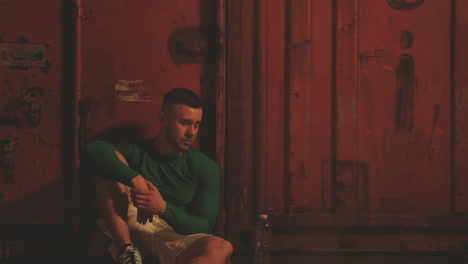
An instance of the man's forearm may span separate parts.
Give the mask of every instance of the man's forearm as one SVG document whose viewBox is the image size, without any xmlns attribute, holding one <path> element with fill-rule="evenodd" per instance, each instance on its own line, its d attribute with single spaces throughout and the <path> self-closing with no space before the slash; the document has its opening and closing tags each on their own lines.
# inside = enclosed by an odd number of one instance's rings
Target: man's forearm
<svg viewBox="0 0 468 264">
<path fill-rule="evenodd" d="M 119 151 L 111 144 L 107 142 L 99 140 L 96 140 L 86 145 L 81 151 L 82 164 L 81 165 L 92 173 L 107 178 L 118 181 L 131 187 L 130 180 L 140 173 L 137 172 L 130 167 L 129 168 L 127 161 Z"/>
<path fill-rule="evenodd" d="M 131 180 L 132 187 L 131 194 L 132 201 L 137 208 L 145 210 L 155 215 L 164 215 L 166 210 L 166 202 L 162 197 L 158 189 L 150 182 L 145 179 L 140 174 Z"/>
<path fill-rule="evenodd" d="M 148 189 L 146 182 L 143 176 L 141 175 L 137 175 L 133 179 L 132 178 L 130 182 L 133 188 L 139 189 L 141 188 L 143 190 Z"/>
</svg>

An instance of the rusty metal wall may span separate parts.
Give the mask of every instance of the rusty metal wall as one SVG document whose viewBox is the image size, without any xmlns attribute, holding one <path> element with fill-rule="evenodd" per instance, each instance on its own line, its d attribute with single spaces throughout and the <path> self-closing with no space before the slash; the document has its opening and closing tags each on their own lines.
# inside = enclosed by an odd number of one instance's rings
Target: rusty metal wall
<svg viewBox="0 0 468 264">
<path fill-rule="evenodd" d="M 452 188 L 453 202 L 452 207 L 455 212 L 465 213 L 468 212 L 468 200 L 466 196 L 468 193 L 468 165 L 466 161 L 468 158 L 468 144 L 467 140 L 468 130 L 468 105 L 468 95 L 466 91 L 468 83 L 468 76 L 467 72 L 468 64 L 468 50 L 465 48 L 468 43 L 468 35 L 465 34 L 468 27 L 468 18 L 466 14 L 468 10 L 468 4 L 466 1 L 456 0 L 453 7 L 456 20 L 456 27 L 451 30 L 455 37 L 451 47 L 451 57 L 454 64 L 454 68 L 451 74 L 451 80 L 453 85 L 452 104 L 453 115 L 452 116 L 452 139 L 454 147 L 452 154 L 453 159 L 452 161 L 453 171 L 452 171 L 454 179 Z"/>
<path fill-rule="evenodd" d="M 357 99 L 355 121 L 358 125 L 356 131 L 358 146 L 355 151 L 359 160 L 367 162 L 368 186 L 373 186 L 368 192 L 370 212 L 431 213 L 429 214 L 451 213 L 451 183 L 453 179 L 451 169 L 451 95 L 452 91 L 450 75 L 452 70 L 451 59 L 451 3 L 444 1 L 418 1 L 412 4 L 404 4 L 397 1 L 361 1 L 358 9 L 360 20 L 356 33 L 358 40 L 356 68 L 358 65 L 356 77 L 357 88 L 355 92 Z"/>
<path fill-rule="evenodd" d="M 463 92 L 466 55 L 463 47 L 466 4 L 456 1 L 341 0 L 329 1 L 295 1 L 276 0 L 272 1 L 238 1 L 228 3 L 227 44 L 227 111 L 226 170 L 228 209 L 228 233 L 238 249 L 249 247 L 253 238 L 249 232 L 259 213 L 269 213 L 276 230 L 275 249 L 290 248 L 317 251 L 367 250 L 372 251 L 454 251 L 466 249 L 462 232 L 455 234 L 452 228 L 461 231 L 466 224 L 466 166 L 465 133 L 466 97 Z"/>
<path fill-rule="evenodd" d="M 82 26 L 83 45 L 81 101 L 82 108 L 81 119 L 82 143 L 103 136 L 131 137 L 132 140 L 154 136 L 158 129 L 157 113 L 164 93 L 175 87 L 186 87 L 200 93 L 206 103 L 205 120 L 200 139 L 203 143 L 198 145 L 213 158 L 215 150 L 215 101 L 217 41 L 219 37 L 216 18 L 217 7 L 216 2 L 195 0 L 191 1 L 122 1 L 83 1 L 83 12 L 84 16 Z M 114 134 L 115 130 L 120 130 L 118 135 Z"/>
<path fill-rule="evenodd" d="M 46 1 L 24 0 L 0 0 L 0 81 L 0 223 L 0 260 L 21 255 L 38 256 L 54 254 L 53 249 L 59 250 L 61 255 L 81 253 L 101 256 L 106 254 L 105 241 L 93 240 L 95 236 L 85 225 L 90 218 L 88 183 L 76 174 L 78 166 L 77 149 L 95 138 L 136 140 L 156 135 L 158 131 L 157 115 L 164 92 L 176 87 L 186 87 L 198 92 L 204 101 L 205 113 L 199 139 L 195 145 L 222 165 L 223 146 L 215 143 L 223 140 L 223 111 L 217 111 L 224 99 L 222 51 L 223 31 L 222 1 L 195 0 L 179 1 L 50 0 Z M 77 249 L 79 241 L 86 244 Z M 217 231 L 222 234 L 222 225 Z"/>
<path fill-rule="evenodd" d="M 21 256 L 40 256 L 45 254 L 54 255 L 59 251 L 63 254 L 69 254 L 69 246 L 73 241 L 71 230 L 75 222 L 76 208 L 74 191 L 75 173 L 75 156 L 74 68 L 75 40 L 74 23 L 76 10 L 72 1 L 64 0 L 32 1 L 28 0 L 1 0 L 0 5 L 0 136 L 0 261 Z M 51 248 L 55 248 L 55 252 L 51 252 Z"/>
<path fill-rule="evenodd" d="M 200 93 L 208 105 L 198 146 L 226 168 L 225 196 L 227 235 L 238 251 L 252 246 L 252 227 L 259 212 L 269 213 L 274 227 L 274 248 L 313 251 L 466 251 L 466 224 L 468 181 L 466 126 L 467 41 L 466 35 L 468 6 L 464 0 L 445 1 L 353 0 L 314 1 L 307 0 L 227 1 L 224 18 L 224 1 L 142 1 L 82 0 L 82 17 L 82 54 L 78 113 L 73 110 L 73 45 L 66 19 L 72 12 L 63 12 L 65 1 L 0 0 L 1 41 L 0 138 L 0 188 L 1 224 L 68 224 L 73 164 L 74 116 L 79 118 L 77 135 L 80 145 L 99 137 L 135 140 L 154 135 L 158 128 L 156 117 L 163 92 L 178 86 L 188 87 Z M 226 23 L 226 69 L 224 73 L 223 30 L 224 19 Z M 2 234 L 2 249 L 11 242 Z"/>
<path fill-rule="evenodd" d="M 218 111 L 223 92 L 222 31 L 219 25 L 223 22 L 217 12 L 223 8 L 220 1 L 197 0 L 183 1 L 146 1 L 82 0 L 82 71 L 80 91 L 78 137 L 80 146 L 94 139 L 121 140 L 135 141 L 155 136 L 159 133 L 158 114 L 164 94 L 171 89 L 178 87 L 189 88 L 200 94 L 204 105 L 204 113 L 199 135 L 194 145 L 222 166 L 223 150 L 216 143 L 222 140 L 223 133 L 222 110 Z M 82 220 L 86 223 L 93 207 L 86 190 L 80 199 Z M 90 186 L 82 176 L 82 187 Z M 222 234 L 222 226 L 218 226 L 217 232 Z"/>
<path fill-rule="evenodd" d="M 64 121 L 73 112 L 72 102 L 63 102 L 73 91 L 73 84 L 63 79 L 70 67 L 64 64 L 64 58 L 70 59 L 63 51 L 66 51 L 63 32 L 62 1 L 56 0 L 47 2 L 22 0 L 18 1 L 2 0 L 0 4 L 0 23 L 2 27 L 0 35 L 0 88 L 0 223 L 12 225 L 31 224 L 62 224 L 70 219 L 70 205 L 71 197 L 64 195 L 70 191 L 73 172 L 70 161 L 74 158 L 70 155 L 73 145 L 73 122 Z"/>
</svg>

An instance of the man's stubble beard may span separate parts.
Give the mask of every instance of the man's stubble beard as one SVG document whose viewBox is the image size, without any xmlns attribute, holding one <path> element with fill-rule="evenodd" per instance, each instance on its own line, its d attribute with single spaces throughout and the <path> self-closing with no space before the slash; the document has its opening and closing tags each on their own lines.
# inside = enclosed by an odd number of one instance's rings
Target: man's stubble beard
<svg viewBox="0 0 468 264">
<path fill-rule="evenodd" d="M 175 149 L 180 152 L 184 152 L 188 150 L 190 148 L 191 144 L 186 148 L 181 148 L 178 143 L 180 143 L 172 139 L 171 134 L 171 133 L 166 130 L 165 132 L 165 136 L 171 146 Z"/>
</svg>

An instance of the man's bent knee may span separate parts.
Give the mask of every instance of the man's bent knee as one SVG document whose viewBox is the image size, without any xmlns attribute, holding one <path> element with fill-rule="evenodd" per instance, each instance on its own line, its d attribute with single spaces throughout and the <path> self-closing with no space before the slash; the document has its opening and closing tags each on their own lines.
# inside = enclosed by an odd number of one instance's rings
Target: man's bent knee
<svg viewBox="0 0 468 264">
<path fill-rule="evenodd" d="M 209 256 L 213 259 L 217 260 L 221 260 L 225 261 L 230 258 L 233 252 L 233 248 L 232 244 L 228 241 L 220 237 L 214 236 L 210 236 L 205 238 L 203 239 L 205 239 L 203 247 L 203 251 L 202 255 Z"/>
<path fill-rule="evenodd" d="M 216 236 L 207 236 L 197 240 L 185 250 L 182 254 L 177 257 L 177 263 L 189 263 L 193 259 L 197 259 L 198 257 L 202 257 L 206 259 L 210 259 L 216 263 L 223 263 L 229 260 L 233 252 L 233 248 L 232 244 L 228 241 Z"/>
<path fill-rule="evenodd" d="M 210 236 L 212 237 L 207 237 L 206 247 L 205 248 L 209 251 L 213 251 L 217 254 L 221 255 L 222 256 L 228 257 L 232 254 L 233 250 L 233 248 L 232 244 L 228 241 L 222 238 L 214 236 Z"/>
</svg>

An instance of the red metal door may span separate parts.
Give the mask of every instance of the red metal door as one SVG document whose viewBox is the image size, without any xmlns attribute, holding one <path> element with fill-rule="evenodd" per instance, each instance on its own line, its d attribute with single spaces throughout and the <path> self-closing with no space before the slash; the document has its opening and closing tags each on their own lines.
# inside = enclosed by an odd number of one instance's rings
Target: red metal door
<svg viewBox="0 0 468 264">
<path fill-rule="evenodd" d="M 271 1 L 235 1 L 227 6 L 228 18 L 227 29 L 230 33 L 227 44 L 227 109 L 226 171 L 228 203 L 228 234 L 238 249 L 252 246 L 249 231 L 259 212 L 271 213 L 272 224 L 277 227 L 275 247 L 279 249 L 300 249 L 312 251 L 443 251 L 462 250 L 465 237 L 448 231 L 452 228 L 464 229 L 467 217 L 458 213 L 467 213 L 466 202 L 466 151 L 463 143 L 467 100 L 463 93 L 466 58 L 463 46 L 466 41 L 463 33 L 466 5 L 458 1 L 416 1 L 376 0 L 296 1 L 275 0 Z M 435 229 L 439 235 L 431 236 Z"/>
</svg>

